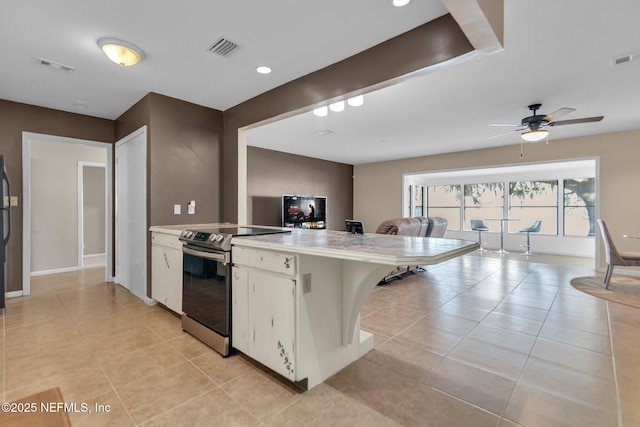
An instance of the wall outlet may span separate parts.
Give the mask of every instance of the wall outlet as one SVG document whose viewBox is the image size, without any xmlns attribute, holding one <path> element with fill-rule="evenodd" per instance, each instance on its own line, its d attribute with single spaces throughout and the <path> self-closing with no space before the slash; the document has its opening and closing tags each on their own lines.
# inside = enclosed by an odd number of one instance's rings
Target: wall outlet
<svg viewBox="0 0 640 427">
<path fill-rule="evenodd" d="M 311 292 L 311 274 L 309 273 L 303 275 L 303 294 Z"/>
<path fill-rule="evenodd" d="M 188 206 L 188 214 L 193 215 L 191 214 L 195 214 L 195 206 L 196 204 L 194 200 L 192 200 L 188 203 L 187 208 Z"/>
<path fill-rule="evenodd" d="M 174 204 L 174 215 L 180 215 L 181 213 L 181 205 L 179 204 Z"/>
</svg>

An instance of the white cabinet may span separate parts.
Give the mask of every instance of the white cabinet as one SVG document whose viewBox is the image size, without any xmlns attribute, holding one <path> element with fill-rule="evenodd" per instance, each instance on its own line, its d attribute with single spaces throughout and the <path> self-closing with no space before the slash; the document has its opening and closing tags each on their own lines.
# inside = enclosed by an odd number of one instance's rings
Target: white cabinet
<svg viewBox="0 0 640 427">
<path fill-rule="evenodd" d="M 182 292 L 183 260 L 182 245 L 177 235 L 157 232 L 152 232 L 152 293 L 151 297 L 176 313 L 182 314 Z"/>
<path fill-rule="evenodd" d="M 234 347 L 278 373 L 293 381 L 298 380 L 296 373 L 295 329 L 296 299 L 296 279 L 287 274 L 282 274 L 281 271 L 288 273 L 295 268 L 295 256 L 259 251 L 251 251 L 251 253 L 244 252 L 237 261 L 234 257 L 232 288 L 232 343 Z M 250 265 L 236 265 L 239 261 Z M 243 258 L 244 254 L 251 256 Z"/>
</svg>

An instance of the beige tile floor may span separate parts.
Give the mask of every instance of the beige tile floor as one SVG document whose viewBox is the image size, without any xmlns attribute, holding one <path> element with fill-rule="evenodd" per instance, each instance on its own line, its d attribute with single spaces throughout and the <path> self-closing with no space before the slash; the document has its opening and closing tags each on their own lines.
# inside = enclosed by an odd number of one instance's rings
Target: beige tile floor
<svg viewBox="0 0 640 427">
<path fill-rule="evenodd" d="M 11 401 L 52 386 L 60 386 L 66 402 L 87 403 L 92 413 L 70 413 L 73 426 L 226 426 L 230 425 L 379 426 L 640 426 L 640 310 L 608 302 L 575 291 L 569 284 L 569 278 L 593 274 L 592 261 L 541 256 L 528 259 L 516 254 L 505 256 L 475 253 L 429 268 L 426 272 L 374 289 L 362 311 L 361 327 L 374 333 L 375 349 L 311 391 L 303 392 L 267 373 L 240 354 L 224 359 L 181 330 L 179 320 L 159 306 L 148 306 L 117 285 L 103 283 L 103 268 L 32 278 L 32 296 L 10 299 L 2 316 L 0 391 L 5 401 Z M 96 403 L 110 410 L 96 413 Z"/>
</svg>

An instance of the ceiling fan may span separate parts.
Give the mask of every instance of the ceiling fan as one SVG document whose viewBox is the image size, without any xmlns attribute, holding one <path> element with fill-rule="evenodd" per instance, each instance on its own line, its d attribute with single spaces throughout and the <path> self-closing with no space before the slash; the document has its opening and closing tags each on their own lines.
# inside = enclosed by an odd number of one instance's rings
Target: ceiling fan
<svg viewBox="0 0 640 427">
<path fill-rule="evenodd" d="M 602 120 L 605 116 L 597 116 L 585 118 L 557 121 L 558 117 L 559 118 L 576 110 L 573 108 L 561 108 L 550 114 L 546 115 L 542 115 L 536 114 L 537 110 L 541 107 L 541 104 L 532 104 L 527 107 L 534 113 L 531 116 L 523 118 L 520 124 L 492 124 L 488 125 L 500 127 L 502 126 L 517 127 L 517 129 L 511 131 L 488 137 L 489 139 L 516 132 L 526 131 L 521 134 L 521 138 L 527 142 L 534 142 L 542 140 L 548 136 L 549 131 L 543 128 L 564 125 L 597 122 Z"/>
</svg>

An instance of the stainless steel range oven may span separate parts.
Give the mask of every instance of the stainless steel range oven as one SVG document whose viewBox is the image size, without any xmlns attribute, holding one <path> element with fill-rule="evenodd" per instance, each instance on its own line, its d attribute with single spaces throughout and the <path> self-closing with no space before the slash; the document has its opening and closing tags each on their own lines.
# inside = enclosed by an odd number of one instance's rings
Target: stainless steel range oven
<svg viewBox="0 0 640 427">
<path fill-rule="evenodd" d="M 183 231 L 179 239 L 183 242 L 183 275 L 182 328 L 224 356 L 228 357 L 231 347 L 231 238 L 238 237 L 291 232 L 289 230 L 254 227 L 243 227 L 230 224 L 204 229 Z"/>
</svg>

